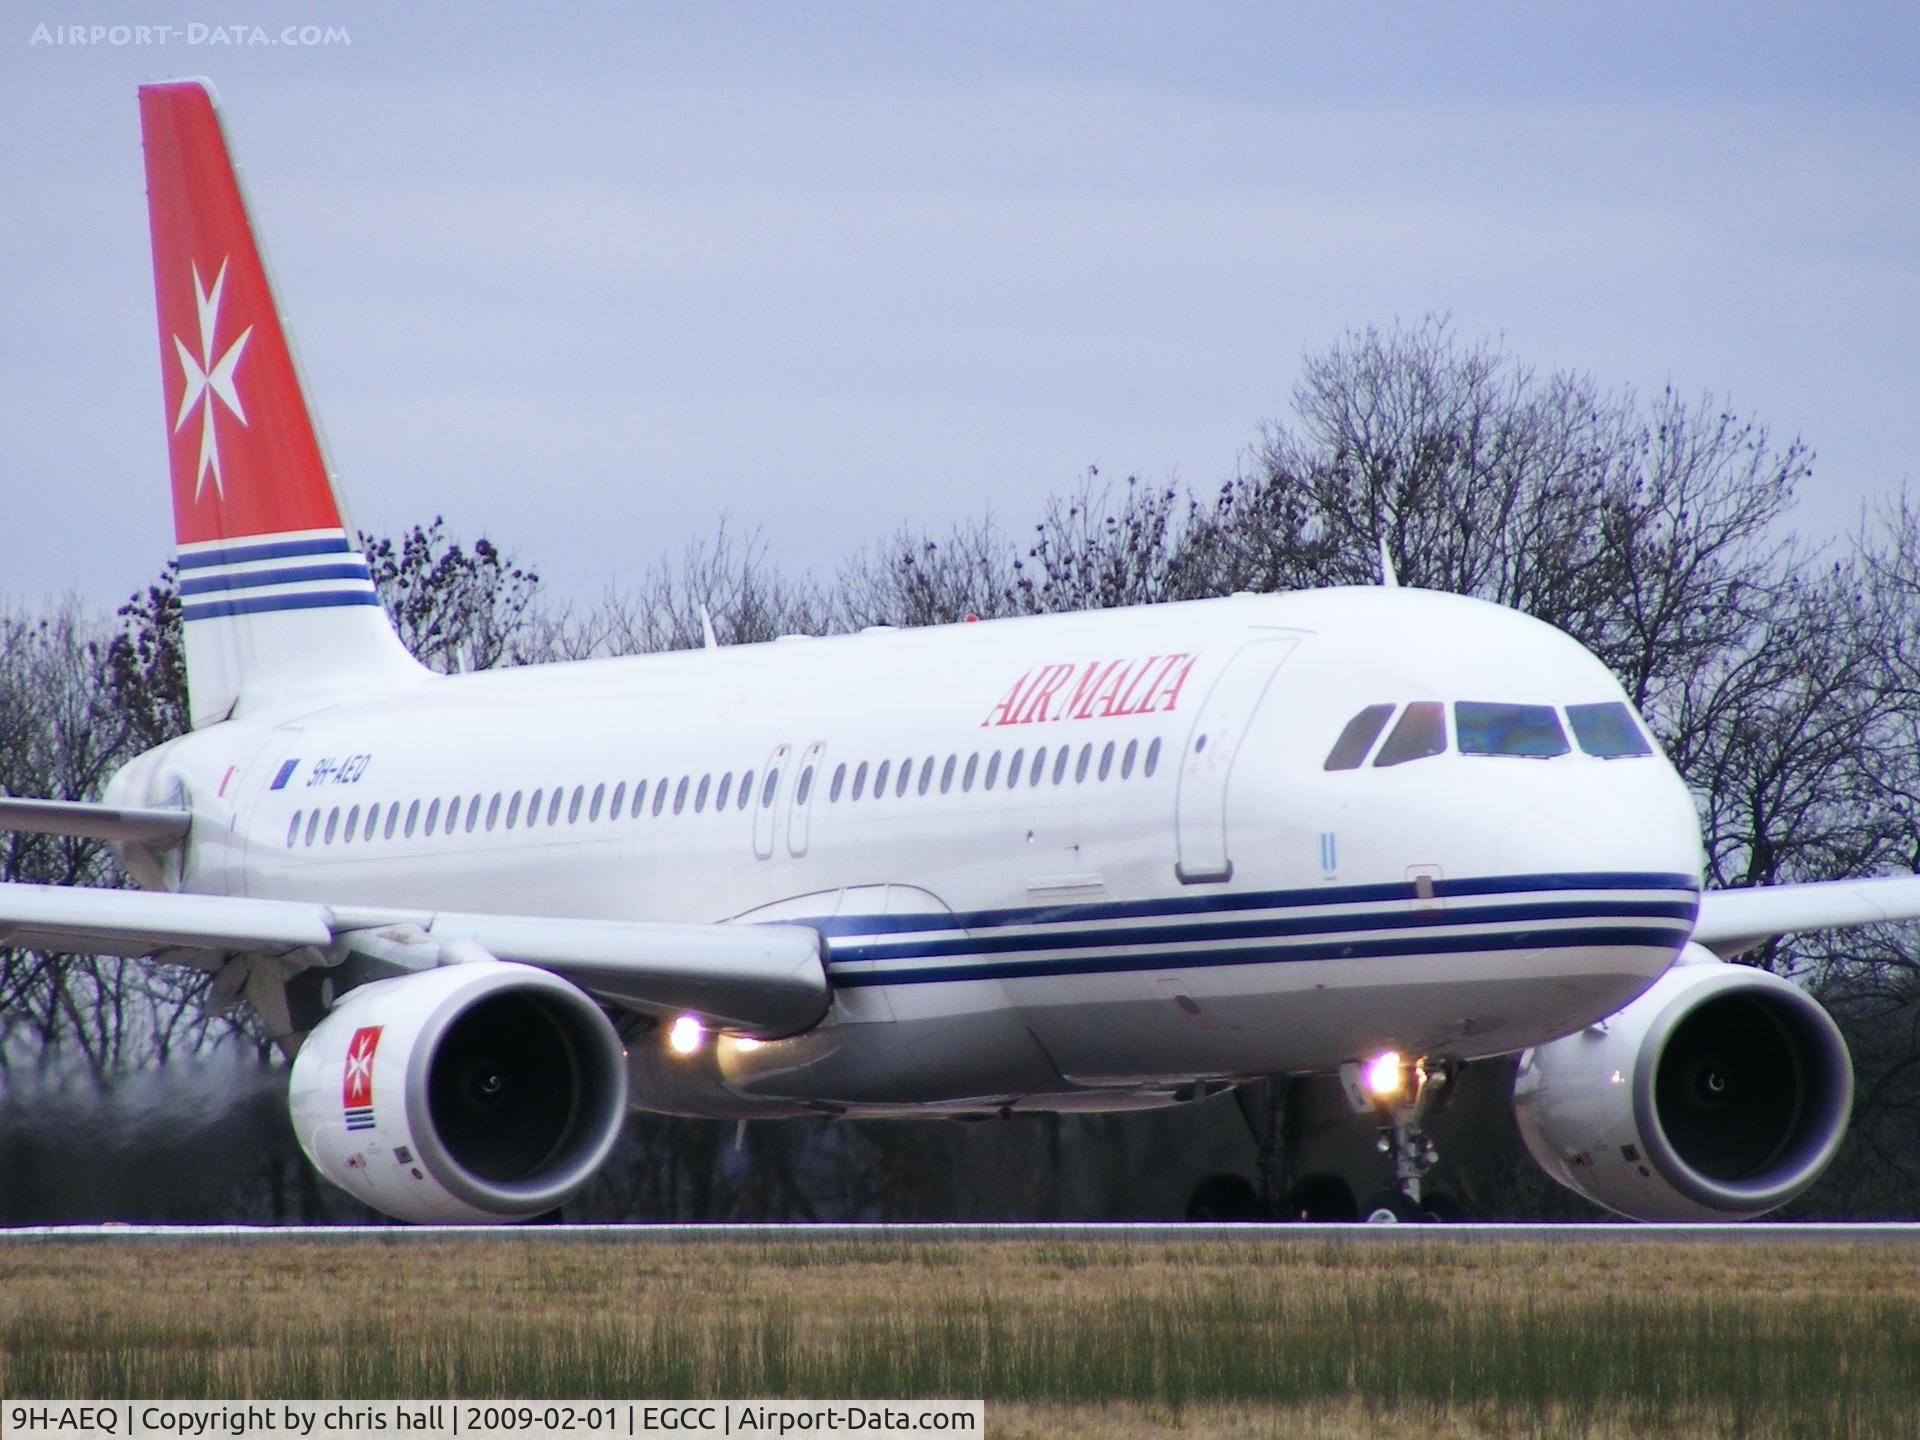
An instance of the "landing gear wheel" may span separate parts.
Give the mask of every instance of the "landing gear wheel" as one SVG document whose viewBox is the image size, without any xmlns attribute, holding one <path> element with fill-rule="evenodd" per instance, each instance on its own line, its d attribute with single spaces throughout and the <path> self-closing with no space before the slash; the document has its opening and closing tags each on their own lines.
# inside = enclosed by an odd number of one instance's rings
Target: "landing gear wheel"
<svg viewBox="0 0 1920 1440">
<path fill-rule="evenodd" d="M 1418 1223 L 1426 1218 L 1421 1206 L 1400 1191 L 1383 1191 L 1374 1197 L 1363 1210 L 1361 1217 L 1364 1222 L 1371 1224 Z"/>
<path fill-rule="evenodd" d="M 1285 1218 L 1316 1223 L 1350 1223 L 1359 1219 L 1359 1209 L 1352 1187 L 1341 1176 L 1325 1173 L 1303 1175 L 1287 1195 Z"/>
<path fill-rule="evenodd" d="M 1265 1219 L 1265 1213 L 1253 1184 L 1242 1175 L 1222 1173 L 1206 1177 L 1194 1188 L 1187 1209 L 1187 1219 L 1191 1221 L 1214 1222 L 1244 1222 Z"/>
<path fill-rule="evenodd" d="M 1465 1219 L 1465 1210 L 1457 1200 L 1446 1192 L 1436 1192 L 1424 1193 L 1420 1207 L 1426 1220 L 1438 1223 L 1452 1223 Z"/>
</svg>

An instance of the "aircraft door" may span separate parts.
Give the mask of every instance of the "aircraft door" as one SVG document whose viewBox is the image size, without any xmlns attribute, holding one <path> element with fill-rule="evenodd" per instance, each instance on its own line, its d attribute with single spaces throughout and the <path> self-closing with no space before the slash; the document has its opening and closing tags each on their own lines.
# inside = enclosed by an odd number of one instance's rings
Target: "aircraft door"
<svg viewBox="0 0 1920 1440">
<path fill-rule="evenodd" d="M 753 807 L 753 834 L 755 855 L 761 859 L 769 859 L 774 854 L 776 803 L 780 797 L 786 763 L 790 755 L 790 745 L 782 744 L 774 748 L 756 781 L 757 792 L 749 801 Z"/>
<path fill-rule="evenodd" d="M 824 742 L 814 742 L 804 753 L 800 762 L 788 822 L 788 848 L 791 855 L 797 857 L 805 855 L 809 843 L 810 813 L 815 792 L 825 781 L 823 760 Z"/>
<path fill-rule="evenodd" d="M 1226 881 L 1234 874 L 1226 834 L 1227 793 L 1231 772 L 1251 722 L 1279 666 L 1299 643 L 1298 635 L 1277 636 L 1246 642 L 1219 675 L 1198 712 L 1183 751 L 1176 796 L 1176 877 L 1184 884 Z"/>
</svg>

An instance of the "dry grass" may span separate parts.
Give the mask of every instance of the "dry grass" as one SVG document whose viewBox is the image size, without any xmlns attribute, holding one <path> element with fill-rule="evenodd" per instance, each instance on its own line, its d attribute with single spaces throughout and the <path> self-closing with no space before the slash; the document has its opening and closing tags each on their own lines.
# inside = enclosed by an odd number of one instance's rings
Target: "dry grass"
<svg viewBox="0 0 1920 1440">
<path fill-rule="evenodd" d="M 622 1245 L 498 1237 L 470 1244 L 221 1246 L 88 1244 L 0 1248 L 0 1395 L 12 1397 L 840 1396 L 986 1398 L 996 1435 L 1362 1436 L 1420 1432 L 1430 1436 L 1913 1435 L 1920 1422 L 1920 1259 L 1908 1248 L 1869 1245 L 1433 1243 L 1347 1246 L 1336 1242 Z"/>
</svg>

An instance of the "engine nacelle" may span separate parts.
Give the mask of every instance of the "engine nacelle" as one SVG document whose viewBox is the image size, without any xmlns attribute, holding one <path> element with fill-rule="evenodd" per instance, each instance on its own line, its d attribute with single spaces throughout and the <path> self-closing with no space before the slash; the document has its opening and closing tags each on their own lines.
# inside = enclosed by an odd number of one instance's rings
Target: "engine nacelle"
<svg viewBox="0 0 1920 1440">
<path fill-rule="evenodd" d="M 1740 1220 L 1767 1213 L 1801 1194 L 1823 1172 L 1843 1140 L 1853 1097 L 1852 1067 L 1844 1041 L 1832 1018 L 1802 990 L 1767 972 L 1711 960 L 1676 965 L 1628 1007 L 1589 1029 L 1523 1054 L 1513 1094 L 1520 1131 L 1534 1158 L 1553 1178 L 1607 1209 L 1643 1221 Z"/>
<path fill-rule="evenodd" d="M 290 1100 L 296 1136 L 309 1158 L 326 1178 L 382 1212 L 415 1222 L 496 1223 L 529 1218 L 557 1207 L 591 1178 L 618 1140 L 626 1109 L 627 1075 L 623 1046 L 606 1017 L 585 993 L 553 974 L 523 965 L 482 959 L 364 985 L 348 993 L 309 1035 L 292 1065 Z"/>
</svg>

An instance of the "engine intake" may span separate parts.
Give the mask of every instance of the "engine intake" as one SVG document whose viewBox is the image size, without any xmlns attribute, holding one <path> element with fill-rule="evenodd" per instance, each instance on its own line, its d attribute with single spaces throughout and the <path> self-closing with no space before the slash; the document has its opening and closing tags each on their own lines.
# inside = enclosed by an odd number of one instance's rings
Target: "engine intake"
<svg viewBox="0 0 1920 1440">
<path fill-rule="evenodd" d="M 384 1212 L 414 1221 L 495 1222 L 528 1218 L 558 1207 L 592 1177 L 617 1141 L 626 1110 L 627 1072 L 623 1047 L 599 1007 L 579 989 L 544 970 L 481 959 L 370 984 L 352 991 L 307 1038 L 293 1065 L 291 1100 L 296 1132 L 309 1157 L 327 1178 Z"/>
<path fill-rule="evenodd" d="M 1801 1194 L 1828 1165 L 1844 1137 L 1853 1099 L 1852 1068 L 1843 1038 L 1828 1013 L 1796 986 L 1764 971 L 1708 960 L 1675 966 L 1628 1007 L 1596 1026 L 1523 1054 L 1514 1092 L 1518 1126 L 1534 1158 L 1555 1179 L 1608 1209 L 1641 1220 L 1744 1219 L 1767 1213 Z"/>
</svg>

